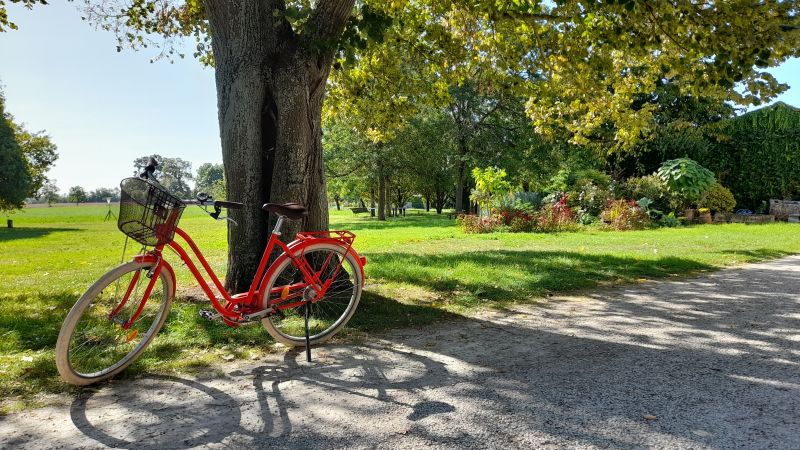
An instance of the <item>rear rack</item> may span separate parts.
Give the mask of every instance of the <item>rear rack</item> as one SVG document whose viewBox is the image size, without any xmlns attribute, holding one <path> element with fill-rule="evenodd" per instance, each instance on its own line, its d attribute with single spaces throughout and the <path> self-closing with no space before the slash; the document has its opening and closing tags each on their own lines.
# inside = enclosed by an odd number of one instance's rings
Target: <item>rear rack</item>
<svg viewBox="0 0 800 450">
<path fill-rule="evenodd" d="M 349 246 L 351 246 L 356 237 L 354 233 L 344 230 L 338 231 L 313 231 L 301 232 L 297 234 L 297 239 L 303 241 L 317 239 L 332 239 L 337 240 Z"/>
</svg>

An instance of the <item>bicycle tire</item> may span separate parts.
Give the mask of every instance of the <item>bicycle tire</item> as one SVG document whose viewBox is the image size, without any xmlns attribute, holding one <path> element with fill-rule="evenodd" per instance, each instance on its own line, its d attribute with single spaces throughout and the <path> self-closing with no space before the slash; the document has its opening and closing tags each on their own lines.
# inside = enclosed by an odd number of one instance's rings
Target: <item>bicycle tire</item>
<svg viewBox="0 0 800 450">
<path fill-rule="evenodd" d="M 306 255 L 316 252 L 327 253 L 334 252 L 344 259 L 342 267 L 345 271 L 352 286 L 348 286 L 352 291 L 346 304 L 340 313 L 334 313 L 337 317 L 322 329 L 313 331 L 309 340 L 312 345 L 324 342 L 331 338 L 343 328 L 354 314 L 360 300 L 363 283 L 361 270 L 356 258 L 343 247 L 339 245 L 327 243 L 313 243 L 296 250 Z M 305 334 L 298 329 L 298 321 L 302 320 L 303 305 L 289 310 L 285 310 L 264 318 L 261 322 L 267 331 L 276 341 L 289 346 L 305 346 Z M 276 261 L 276 268 L 261 295 L 261 307 L 268 307 L 268 302 L 265 298 L 265 294 L 282 285 L 291 282 L 292 277 L 286 277 L 286 271 L 290 268 L 299 271 L 291 259 L 284 255 Z M 319 322 L 318 318 L 326 307 L 331 310 L 330 306 L 335 299 L 326 294 L 324 298 L 312 304 L 312 320 Z M 292 320 L 294 324 L 293 331 L 284 325 L 286 320 Z M 292 315 L 287 319 L 287 312 Z"/>
<path fill-rule="evenodd" d="M 91 286 L 75 304 L 66 317 L 59 334 L 55 349 L 56 366 L 63 380 L 71 384 L 83 386 L 95 383 L 117 375 L 135 361 L 149 345 L 162 327 L 169 313 L 174 293 L 174 282 L 165 269 L 158 274 L 161 281 L 161 296 L 151 294 L 142 313 L 134 324 L 134 331 L 128 331 L 108 317 L 103 308 L 105 304 L 112 305 L 118 298 L 108 300 L 103 303 L 98 299 L 114 282 L 138 271 L 143 274 L 153 266 L 152 262 L 132 262 L 121 265 L 106 273 Z M 113 354 L 109 356 L 109 360 L 114 360 L 113 364 L 98 363 L 102 368 L 87 373 L 76 367 L 85 364 L 77 361 L 70 346 L 75 335 L 76 329 L 83 319 L 88 321 L 87 333 L 106 333 L 105 328 L 113 329 L 117 325 L 116 333 L 127 333 L 125 345 L 129 346 L 132 340 L 129 336 L 134 335 L 134 339 L 139 337 L 139 330 L 151 320 L 150 324 L 134 345 L 133 349 L 127 352 L 118 361 Z M 136 298 L 131 298 L 121 312 L 128 313 L 138 305 Z M 151 279 L 140 275 L 135 288 L 138 295 L 138 285 L 148 283 Z M 99 319 L 93 323 L 90 314 L 96 312 Z M 94 340 L 103 341 L 107 336 L 101 334 L 99 338 L 94 335 Z M 115 339 L 115 348 L 120 345 L 119 334 Z M 116 298 L 121 283 L 114 286 Z M 160 298 L 160 303 L 156 309 L 152 308 Z M 85 339 L 88 343 L 92 336 Z M 96 331 L 102 326 L 103 331 Z M 104 327 L 110 323 L 111 327 Z M 82 343 L 78 348 L 86 345 Z M 101 351 L 100 358 L 104 356 Z"/>
</svg>

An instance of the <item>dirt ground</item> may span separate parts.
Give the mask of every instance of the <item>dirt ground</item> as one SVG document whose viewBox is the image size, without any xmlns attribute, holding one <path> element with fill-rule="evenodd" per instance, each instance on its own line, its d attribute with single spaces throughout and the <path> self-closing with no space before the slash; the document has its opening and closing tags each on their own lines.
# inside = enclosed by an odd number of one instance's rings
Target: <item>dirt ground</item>
<svg viewBox="0 0 800 450">
<path fill-rule="evenodd" d="M 70 404 L 0 417 L 0 447 L 5 448 L 393 448 L 671 448 L 800 448 L 800 256 L 725 270 L 698 278 L 676 281 L 643 282 L 634 286 L 596 291 L 585 296 L 550 298 L 543 306 L 518 308 L 424 328 L 396 330 L 359 345 L 315 348 L 313 363 L 305 363 L 304 354 L 294 351 L 273 359 L 223 367 L 224 373 L 198 377 L 147 377 L 110 383 L 85 391 Z"/>
</svg>

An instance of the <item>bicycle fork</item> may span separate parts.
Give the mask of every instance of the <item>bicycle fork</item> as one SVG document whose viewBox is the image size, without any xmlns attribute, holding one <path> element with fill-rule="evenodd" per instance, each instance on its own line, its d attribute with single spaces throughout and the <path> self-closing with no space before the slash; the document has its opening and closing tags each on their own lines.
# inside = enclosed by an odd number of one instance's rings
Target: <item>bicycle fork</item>
<svg viewBox="0 0 800 450">
<path fill-rule="evenodd" d="M 142 271 L 141 269 L 136 271 L 126 290 L 124 297 L 113 311 L 108 314 L 108 319 L 120 325 L 123 330 L 128 330 L 138 318 L 142 312 L 147 302 L 160 275 L 162 266 L 160 256 L 155 265 L 148 270 L 145 276 L 149 278 L 149 281 L 141 300 L 134 314 L 126 321 L 117 318 L 117 315 L 128 302 L 139 281 Z M 132 340 L 136 335 L 130 336 L 128 340 Z"/>
</svg>

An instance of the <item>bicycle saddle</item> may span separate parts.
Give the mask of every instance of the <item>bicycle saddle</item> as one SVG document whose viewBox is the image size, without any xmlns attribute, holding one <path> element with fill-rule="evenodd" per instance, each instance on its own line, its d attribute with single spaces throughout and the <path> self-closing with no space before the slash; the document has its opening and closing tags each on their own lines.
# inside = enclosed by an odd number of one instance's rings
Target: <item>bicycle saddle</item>
<svg viewBox="0 0 800 450">
<path fill-rule="evenodd" d="M 263 211 L 272 212 L 276 214 L 292 220 L 297 220 L 301 219 L 307 215 L 307 209 L 303 206 L 297 203 L 291 203 L 279 204 L 267 203 L 262 206 Z"/>
</svg>

